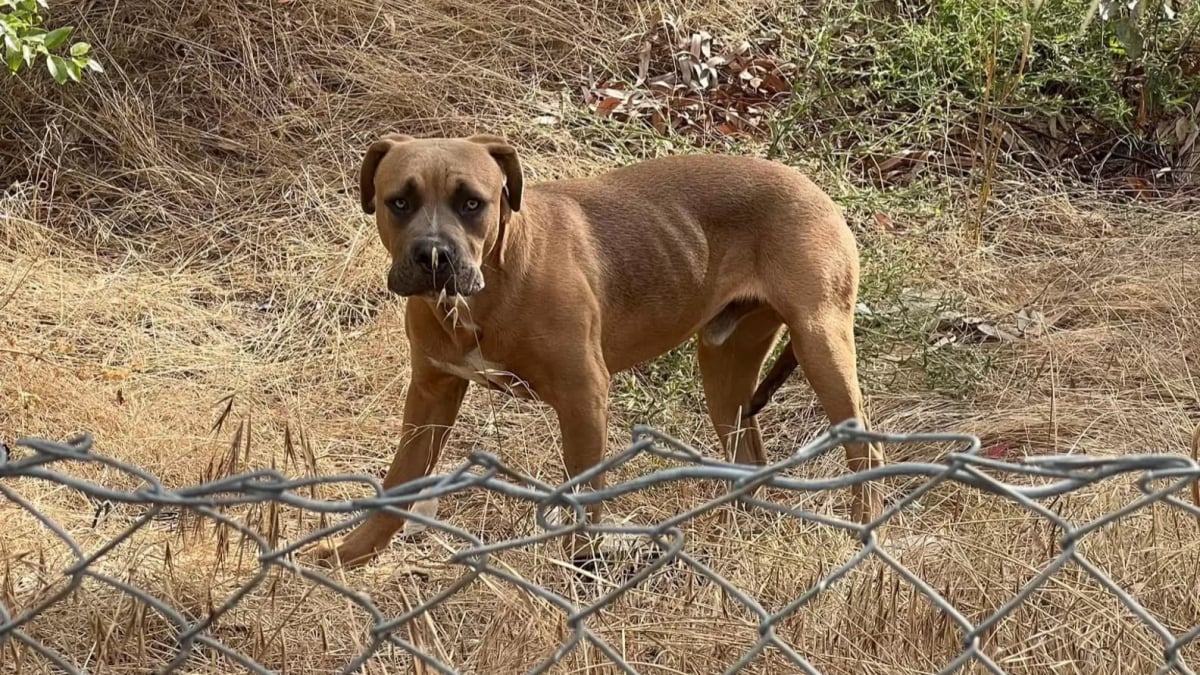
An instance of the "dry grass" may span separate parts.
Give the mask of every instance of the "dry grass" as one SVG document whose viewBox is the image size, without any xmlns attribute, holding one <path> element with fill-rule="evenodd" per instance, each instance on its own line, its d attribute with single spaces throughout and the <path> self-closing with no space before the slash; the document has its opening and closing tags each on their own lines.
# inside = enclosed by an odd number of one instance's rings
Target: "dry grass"
<svg viewBox="0 0 1200 675">
<path fill-rule="evenodd" d="M 390 457 L 407 369 L 399 303 L 382 293 L 383 256 L 355 202 L 354 171 L 366 141 L 398 127 L 430 134 L 502 130 L 521 146 L 534 178 L 580 174 L 662 148 L 640 137 L 614 142 L 563 107 L 557 92 L 637 48 L 621 39 L 654 20 L 640 2 L 433 2 L 250 3 L 233 12 L 220 3 L 80 2 L 69 18 L 102 47 L 112 76 L 85 88 L 59 89 L 8 77 L 0 100 L 8 131 L 0 141 L 0 215 L 0 429 L 5 437 L 94 433 L 100 453 L 141 465 L 175 487 L 207 479 L 228 452 L 236 424 L 248 425 L 250 440 L 237 468 L 276 466 L 293 475 L 383 471 Z M 972 312 L 1005 321 L 1023 306 L 1055 318 L 1047 335 L 995 348 L 995 364 L 965 401 L 908 384 L 868 391 L 874 425 L 892 431 L 962 430 L 1009 445 L 1013 454 L 1183 452 L 1200 409 L 1200 217 L 1181 208 L 1106 202 L 1093 194 L 1021 189 L 996 197 L 984 251 L 959 245 L 953 216 L 934 218 L 903 234 L 862 232 L 871 247 L 918 244 L 937 266 L 923 283 L 963 294 Z M 782 635 L 829 673 L 929 673 L 958 653 L 957 634 L 929 603 L 880 566 L 867 564 L 780 628 Z M 892 534 L 934 533 L 937 543 L 904 551 L 905 559 L 969 618 L 982 618 L 1003 603 L 1053 555 L 1053 532 L 1014 508 L 970 491 L 945 487 L 897 522 Z M 1096 584 L 1069 568 L 987 636 L 984 648 L 1011 673 L 1149 671 L 1162 654 L 1157 639 Z M 676 569 L 647 581 L 592 623 L 641 673 L 719 672 L 754 642 L 756 623 L 712 586 Z M 345 663 L 369 640 L 367 617 L 348 602 L 282 574 L 223 619 L 214 632 L 228 644 L 282 672 L 327 672 Z M 729 524 L 710 517 L 689 524 L 690 549 L 769 608 L 779 608 L 853 552 L 852 543 L 820 527 L 744 514 Z M 502 583 L 476 583 L 430 614 L 422 641 L 465 672 L 518 673 L 548 653 L 566 636 L 560 613 Z M 1178 631 L 1199 623 L 1197 524 L 1160 508 L 1129 517 L 1090 537 L 1085 552 L 1169 627 Z M 224 549 L 213 529 L 164 521 L 106 556 L 99 565 L 199 617 L 245 577 L 250 562 Z M 171 628 L 144 607 L 94 583 L 28 625 L 29 632 L 79 659 L 92 672 L 141 673 L 170 650 Z M 557 430 L 546 410 L 473 390 L 441 468 L 478 446 L 544 481 L 559 479 Z M 455 542 L 433 535 L 392 549 L 379 564 L 345 575 L 393 617 L 436 591 L 460 571 L 442 564 Z M 57 580 L 69 553 L 14 504 L 2 503 L 0 599 L 11 609 L 27 606 Z M 637 390 L 626 377 L 610 437 L 620 445 L 633 422 L 647 421 L 706 448 L 715 444 L 685 358 L 675 366 L 671 401 L 643 420 Z M 20 481 L 13 486 L 93 550 L 141 513 L 118 505 L 98 526 L 84 497 L 43 483 Z M 493 540 L 526 530 L 530 509 L 483 493 L 442 501 L 441 517 Z M 822 421 L 806 386 L 794 381 L 764 417 L 774 457 L 816 432 Z M 697 503 L 713 486 L 661 488 L 623 499 L 614 511 L 650 523 Z M 727 36 L 748 29 L 770 3 L 690 1 L 677 9 Z M 568 594 L 576 593 L 549 546 L 503 556 L 522 575 Z M 1130 500 L 1130 484 L 1083 490 L 1054 507 L 1078 519 L 1092 518 Z M 0 654 L 0 672 L 43 673 L 46 665 L 9 645 Z M 580 649 L 557 672 L 581 672 L 605 662 L 597 650 Z M 312 461 L 284 453 L 285 429 L 311 439 Z M 403 672 L 409 658 L 386 650 L 365 672 Z M 283 513 L 284 540 L 304 535 L 316 520 Z M 833 495 L 807 508 L 844 514 L 844 495 Z M 102 483 L 123 480 L 110 471 L 84 466 L 77 474 Z M 768 656 L 748 672 L 788 672 L 779 656 Z M 913 447 L 890 459 L 934 459 L 935 448 Z M 215 658 L 192 672 L 229 672 L 232 666 Z M 532 123 L 548 109 L 561 112 L 558 127 Z M 229 395 L 235 402 L 225 427 L 212 430 Z M 841 470 L 832 457 L 808 470 L 827 475 Z"/>
</svg>

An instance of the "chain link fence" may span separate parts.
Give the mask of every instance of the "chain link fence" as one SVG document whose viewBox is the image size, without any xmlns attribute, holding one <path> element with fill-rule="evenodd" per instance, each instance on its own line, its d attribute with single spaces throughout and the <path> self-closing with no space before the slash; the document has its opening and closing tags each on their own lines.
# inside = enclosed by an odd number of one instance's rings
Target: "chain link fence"
<svg viewBox="0 0 1200 675">
<path fill-rule="evenodd" d="M 218 621 L 268 582 L 269 572 L 283 570 L 344 597 L 369 618 L 369 639 L 341 672 L 373 672 L 370 664 L 385 652 L 407 654 L 407 667 L 418 673 L 457 673 L 456 666 L 431 651 L 420 627 L 430 614 L 475 582 L 502 581 L 562 612 L 565 631 L 558 647 L 527 666 L 530 673 L 550 672 L 580 648 L 592 649 L 608 660 L 598 672 L 645 673 L 627 655 L 624 644 L 604 637 L 594 626 L 621 596 L 669 566 L 682 566 L 711 583 L 753 617 L 758 638 L 724 672 L 749 672 L 757 658 L 769 652 L 790 671 L 821 673 L 810 655 L 791 645 L 776 629 L 869 560 L 887 567 L 940 611 L 962 648 L 952 661 L 929 668 L 945 674 L 969 669 L 1005 673 L 988 654 L 982 638 L 1069 563 L 1086 572 L 1161 641 L 1161 672 L 1191 673 L 1182 653 L 1200 629 L 1171 630 L 1080 551 L 1083 537 L 1152 504 L 1168 505 L 1200 519 L 1200 509 L 1176 494 L 1196 482 L 1200 469 L 1183 455 L 1149 454 L 1102 458 L 1078 456 L 1028 457 L 1013 463 L 982 456 L 977 437 L 943 433 L 896 435 L 867 432 L 852 420 L 832 428 L 781 461 L 759 468 L 719 462 L 651 428 L 636 427 L 631 444 L 595 469 L 609 473 L 636 458 L 655 458 L 657 468 L 593 492 L 575 490 L 589 475 L 555 486 L 509 469 L 492 454 L 477 451 L 452 472 L 415 481 L 384 493 L 376 479 L 359 475 L 289 479 L 276 470 L 250 471 L 189 487 L 169 488 L 144 470 L 93 452 L 90 438 L 80 437 L 65 444 L 28 438 L 9 448 L 0 445 L 0 494 L 69 549 L 74 562 L 21 601 L 14 599 L 11 562 L 6 560 L 0 604 L 0 672 L 20 658 L 69 673 L 112 671 L 96 664 L 95 654 L 64 653 L 45 632 L 31 629 L 40 615 L 63 603 L 86 582 L 101 583 L 170 623 L 152 662 L 135 663 L 135 672 L 194 672 L 216 658 L 258 674 L 272 671 L 219 638 Z M 886 524 L 936 488 L 948 484 L 1003 501 L 1053 525 L 1056 536 L 1051 560 L 986 617 L 972 619 L 887 549 Z M 306 565 L 303 551 L 312 543 L 350 528 L 371 513 L 478 489 L 534 505 L 537 527 L 531 534 L 492 541 L 415 509 L 407 514 L 412 521 L 462 543 L 447 561 L 463 571 L 453 581 L 396 616 L 387 616 L 368 592 L 351 589 L 342 574 Z M 752 592 L 737 587 L 686 546 L 685 524 L 737 505 L 841 531 L 857 543 L 850 558 L 820 575 L 806 591 L 769 610 Z M 198 613 L 177 607 L 154 593 L 99 569 L 98 561 L 152 523 L 171 513 L 211 519 L 238 533 L 257 548 L 257 565 L 223 600 Z M 608 590 L 589 594 L 541 586 L 498 558 L 505 551 L 576 536 L 580 531 L 603 542 L 636 541 L 636 546 L 600 546 L 606 560 L 624 557 L 624 566 L 589 565 L 575 578 L 581 587 L 608 575 Z M 86 496 L 94 505 L 138 505 L 145 510 L 109 542 L 89 551 L 69 531 L 22 495 L 23 478 L 43 481 Z M 721 488 L 695 506 L 651 525 L 589 523 L 581 517 L 589 504 L 614 501 L 650 488 L 708 483 Z M 874 470 L 819 479 L 794 477 L 817 459 L 853 441 L 885 444 L 950 444 L 954 449 L 936 462 L 896 462 Z M 874 523 L 859 525 L 795 503 L 812 504 L 798 497 L 825 494 L 867 482 L 905 486 L 889 495 L 885 512 Z M 1122 475 L 1141 490 L 1121 508 L 1083 524 L 1070 522 L 1047 503 Z M 265 533 L 230 513 L 240 507 L 269 505 L 321 515 L 324 526 L 307 529 L 302 538 L 280 545 L 276 524 Z M 352 483 L 368 486 L 377 496 L 349 501 L 313 499 L 314 485 Z M 106 484 L 141 484 L 123 491 L 71 475 L 68 467 L 78 462 L 105 468 Z M 330 525 L 324 518 L 341 513 L 352 516 Z"/>
</svg>

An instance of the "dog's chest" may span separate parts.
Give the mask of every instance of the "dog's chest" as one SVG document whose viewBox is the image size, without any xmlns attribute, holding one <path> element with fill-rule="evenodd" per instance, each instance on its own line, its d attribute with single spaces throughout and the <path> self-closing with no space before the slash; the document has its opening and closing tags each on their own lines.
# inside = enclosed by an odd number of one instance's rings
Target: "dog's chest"
<svg viewBox="0 0 1200 675">
<path fill-rule="evenodd" d="M 518 376 L 508 371 L 501 364 L 485 359 L 477 346 L 455 361 L 449 361 L 430 358 L 431 365 L 444 372 L 481 385 L 489 389 L 504 392 L 520 399 L 532 400 L 536 397 L 529 385 Z"/>
<path fill-rule="evenodd" d="M 451 298 L 443 298 L 435 305 L 442 327 L 446 330 L 453 348 L 429 358 L 430 364 L 441 371 L 496 391 L 500 391 L 521 399 L 531 400 L 537 398 L 530 385 L 503 365 L 484 356 L 483 334 L 480 326 L 474 322 L 470 303 L 461 297 L 455 296 Z"/>
</svg>

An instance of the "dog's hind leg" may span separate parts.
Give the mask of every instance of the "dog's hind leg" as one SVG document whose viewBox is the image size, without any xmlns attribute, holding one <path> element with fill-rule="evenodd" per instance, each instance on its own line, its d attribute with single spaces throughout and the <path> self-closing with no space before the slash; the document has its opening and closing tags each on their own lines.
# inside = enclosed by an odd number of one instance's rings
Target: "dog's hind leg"
<svg viewBox="0 0 1200 675">
<path fill-rule="evenodd" d="M 846 307 L 841 303 L 824 303 L 815 307 L 811 306 L 792 311 L 783 312 L 797 361 L 833 425 L 851 418 L 857 419 L 865 428 L 868 424 L 857 376 L 853 305 Z M 872 486 L 861 484 L 852 487 L 852 519 L 864 523 L 876 518 L 882 510 L 882 496 Z M 849 469 L 855 472 L 880 467 L 884 462 L 882 451 L 875 444 L 846 443 L 845 450 Z"/>
<path fill-rule="evenodd" d="M 745 417 L 746 410 L 754 393 L 762 366 L 777 338 L 782 322 L 779 316 L 771 309 L 764 306 L 742 316 L 730 332 L 702 330 L 698 346 L 698 362 L 702 377 L 707 407 L 711 420 L 725 450 L 727 459 L 738 463 L 761 465 L 767 463 L 761 433 L 756 419 Z M 712 335 L 719 332 L 723 339 L 718 343 L 712 339 Z"/>
</svg>

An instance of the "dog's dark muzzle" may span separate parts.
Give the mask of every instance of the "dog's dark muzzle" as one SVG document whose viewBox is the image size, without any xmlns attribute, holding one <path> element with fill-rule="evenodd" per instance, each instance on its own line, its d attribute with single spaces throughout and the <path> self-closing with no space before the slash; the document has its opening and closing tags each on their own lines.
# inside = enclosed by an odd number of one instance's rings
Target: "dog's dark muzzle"
<svg viewBox="0 0 1200 675">
<path fill-rule="evenodd" d="M 483 289 L 482 273 L 466 256 L 462 255 L 453 247 L 436 239 L 421 239 L 411 244 L 407 256 L 394 261 L 388 275 L 388 289 L 394 293 L 405 296 L 446 293 L 453 295 L 469 296 Z"/>
</svg>

